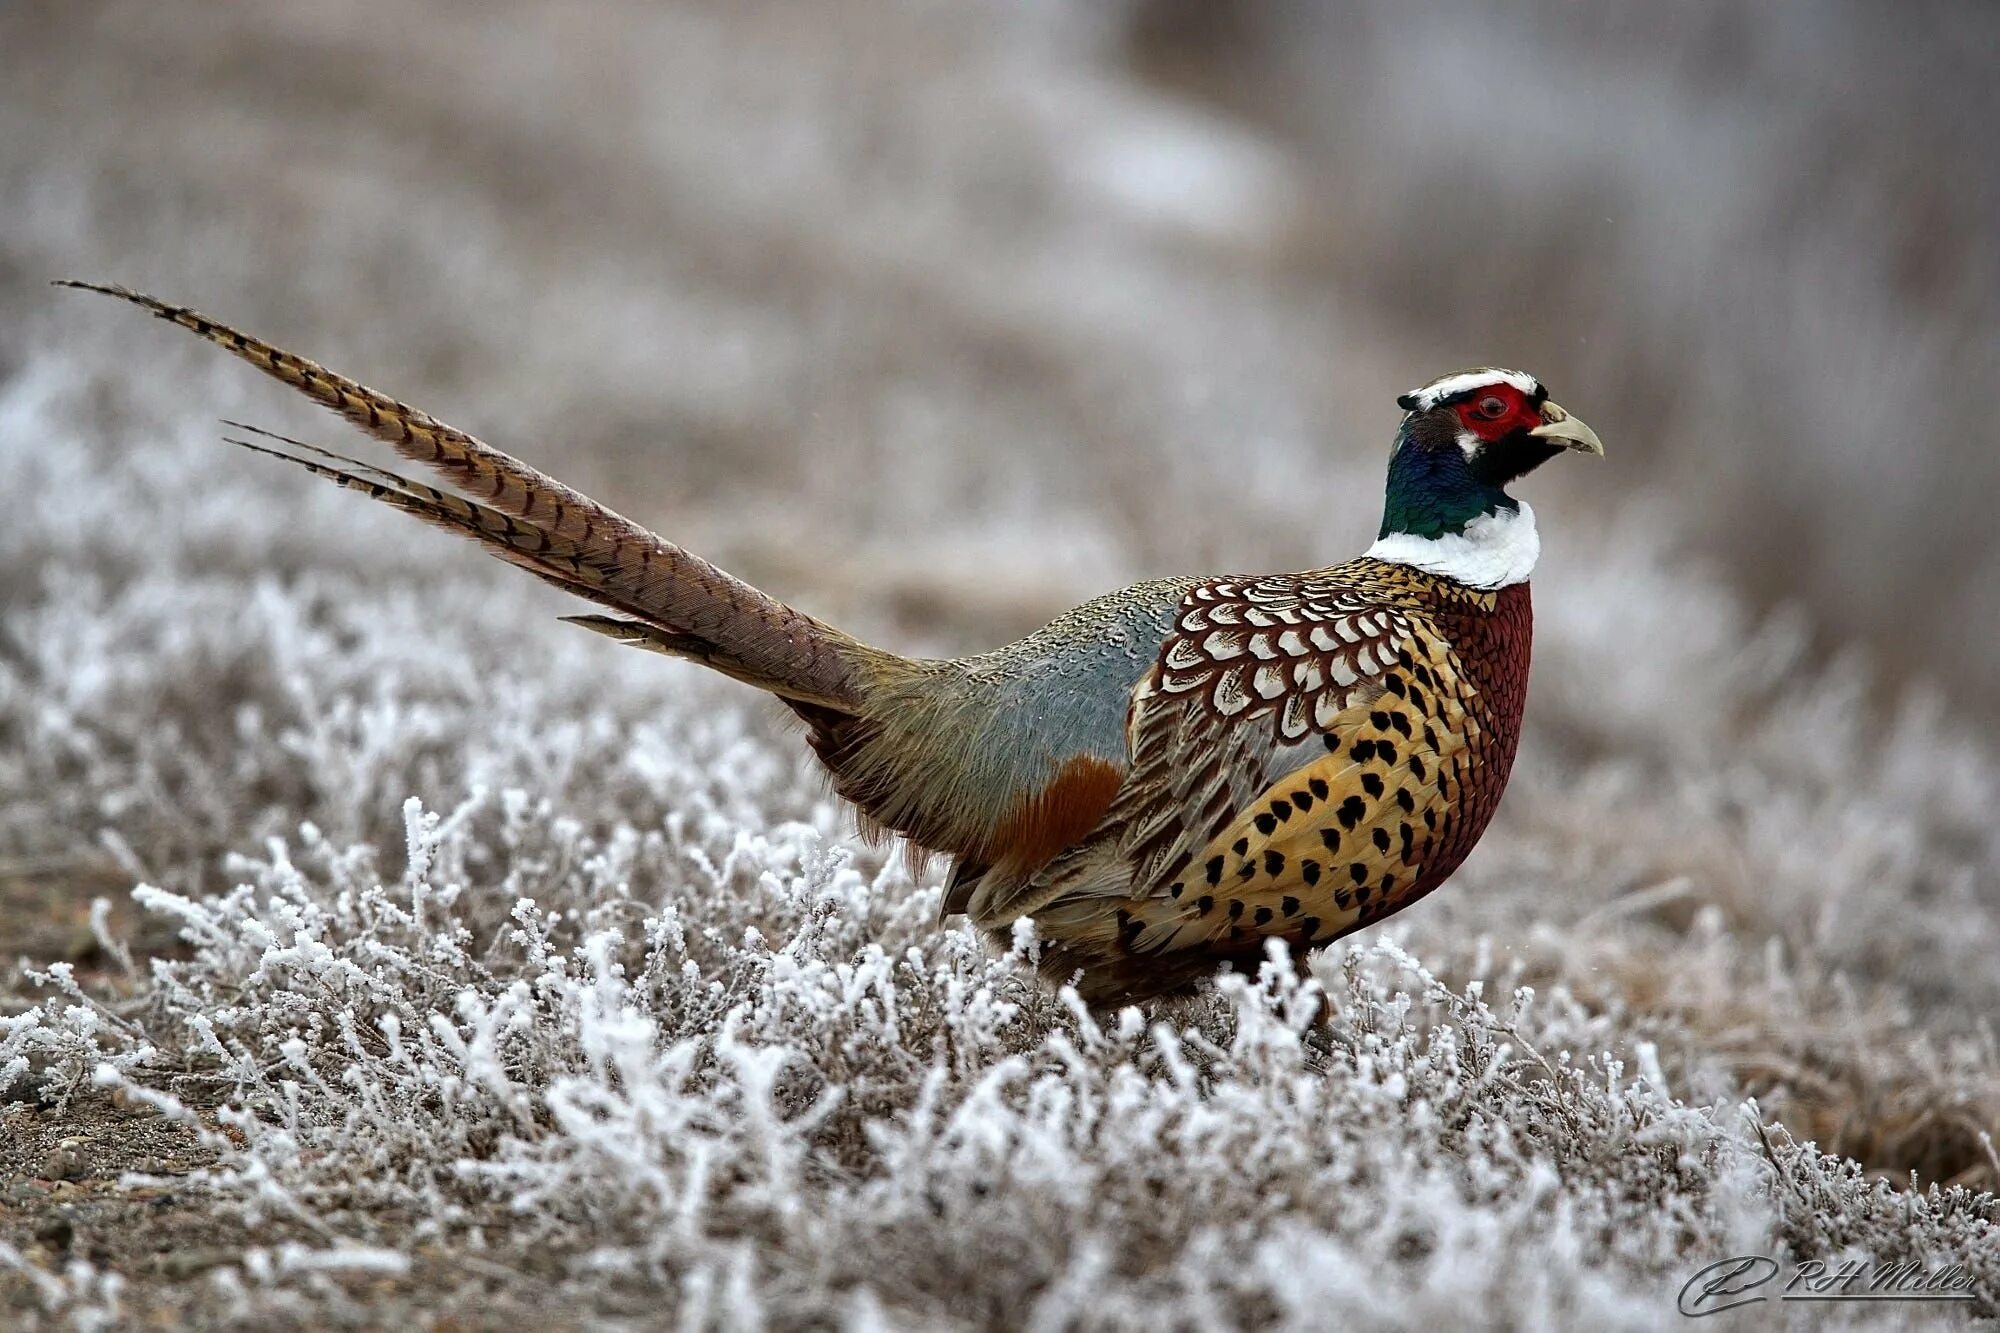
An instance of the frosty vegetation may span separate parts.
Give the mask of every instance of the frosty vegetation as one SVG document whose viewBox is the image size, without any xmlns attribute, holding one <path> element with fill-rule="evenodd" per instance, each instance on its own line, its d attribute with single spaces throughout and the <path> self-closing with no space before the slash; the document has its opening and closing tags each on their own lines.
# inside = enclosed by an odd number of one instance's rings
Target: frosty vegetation
<svg viewBox="0 0 2000 1333">
<path fill-rule="evenodd" d="M 987 644 L 1118 580 L 1204 567 L 1285 567 L 1349 555 L 1371 536 L 1393 393 L 1442 368 L 1266 284 L 1273 225 L 1249 205 L 1298 187 L 1277 150 L 1118 74 L 1096 25 L 1048 6 L 931 26 L 860 4 L 883 34 L 849 72 L 775 10 L 633 12 L 535 62 L 540 6 L 486 32 L 398 27 L 395 52 L 296 8 L 250 38 L 197 10 L 36 39 L 97 75 L 0 96 L 43 134 L 0 138 L 0 496 L 0 1129 L 87 1138 L 63 1205 L 32 1160 L 0 1202 L 0 1299 L 11 1318 L 104 1327 L 147 1316 L 325 1325 L 423 1320 L 958 1327 L 1404 1326 L 1663 1327 L 1693 1270 L 1736 1253 L 1965 1267 L 1987 1317 L 2000 1301 L 2000 967 L 2000 745 L 1932 689 L 1828 638 L 1809 612 L 1754 613 L 1669 499 L 1620 487 L 1618 437 L 1605 472 L 1534 496 L 1547 533 L 1530 716 L 1511 794 L 1466 869 L 1425 903 L 1322 955 L 1304 986 L 1281 961 L 1180 1008 L 1093 1015 L 937 915 L 940 873 L 859 841 L 776 711 L 745 689 L 555 624 L 562 600 L 442 537 L 217 444 L 223 414 L 352 445 L 337 427 L 147 320 L 38 285 L 63 273 L 144 283 L 280 340 L 483 433 L 825 617 L 910 649 Z M 200 1269 L 46 1232 L 58 1204 L 89 1218 L 90 1191 L 193 1200 L 214 1235 Z M 226 48 L 262 53 L 198 99 L 136 53 Z M 183 1136 L 185 1167 L 87 1161 L 148 1124 Z M 1193 214 L 1155 204 L 1162 141 L 1207 173 Z M 126 67 L 164 110 L 137 128 L 96 97 Z M 447 84 L 403 75 L 470 64 L 509 75 Z M 229 128 L 193 149 L 167 125 Z M 356 85 L 388 104 L 343 120 Z M 1595 423 L 1588 386 L 1558 386 Z"/>
</svg>

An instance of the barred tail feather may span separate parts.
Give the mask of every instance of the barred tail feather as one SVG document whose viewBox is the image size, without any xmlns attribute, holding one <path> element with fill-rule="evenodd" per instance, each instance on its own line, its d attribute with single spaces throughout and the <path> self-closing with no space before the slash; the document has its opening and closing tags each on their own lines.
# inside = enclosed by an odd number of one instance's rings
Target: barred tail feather
<svg viewBox="0 0 2000 1333">
<path fill-rule="evenodd" d="M 607 592 L 592 586 L 583 572 L 562 551 L 547 549 L 546 535 L 490 510 L 479 510 L 471 516 L 398 488 L 385 480 L 396 475 L 368 469 L 374 476 L 360 475 L 238 438 L 226 437 L 228 442 L 258 454 L 281 459 L 345 489 L 352 489 L 437 527 L 478 541 L 499 557 L 566 591 L 620 610 L 627 609 Z"/>
<path fill-rule="evenodd" d="M 467 498 L 341 458 L 331 467 L 250 444 L 441 527 L 478 539 L 496 554 L 567 590 L 622 612 L 655 631 L 646 645 L 699 660 L 794 702 L 851 712 L 862 702 L 864 663 L 896 660 L 778 601 L 506 453 L 421 411 L 196 312 L 123 287 L 67 280 L 57 284 L 117 297 L 210 341 L 334 411 L 413 461 L 427 465 L 469 493 Z"/>
</svg>

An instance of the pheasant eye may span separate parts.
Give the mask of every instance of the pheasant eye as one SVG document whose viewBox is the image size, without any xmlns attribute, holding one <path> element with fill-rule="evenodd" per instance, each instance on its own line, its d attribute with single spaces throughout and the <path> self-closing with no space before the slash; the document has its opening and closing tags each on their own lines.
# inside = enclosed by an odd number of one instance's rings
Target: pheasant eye
<svg viewBox="0 0 2000 1333">
<path fill-rule="evenodd" d="M 1479 401 L 1476 409 L 1479 415 L 1487 419 L 1497 419 L 1506 414 L 1507 404 L 1500 398 L 1496 396 L 1488 396 Z"/>
</svg>

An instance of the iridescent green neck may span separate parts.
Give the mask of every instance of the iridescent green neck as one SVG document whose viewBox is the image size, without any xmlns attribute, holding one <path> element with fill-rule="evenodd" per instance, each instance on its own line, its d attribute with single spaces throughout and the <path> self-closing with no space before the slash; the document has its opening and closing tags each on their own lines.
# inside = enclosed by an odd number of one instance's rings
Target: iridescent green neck
<svg viewBox="0 0 2000 1333">
<path fill-rule="evenodd" d="M 1378 536 L 1405 534 L 1434 538 L 1464 533 L 1466 526 L 1480 516 L 1519 507 L 1497 482 L 1481 478 L 1455 443 L 1428 447 L 1410 439 L 1406 429 L 1400 436 L 1389 466 L 1383 519 Z"/>
</svg>

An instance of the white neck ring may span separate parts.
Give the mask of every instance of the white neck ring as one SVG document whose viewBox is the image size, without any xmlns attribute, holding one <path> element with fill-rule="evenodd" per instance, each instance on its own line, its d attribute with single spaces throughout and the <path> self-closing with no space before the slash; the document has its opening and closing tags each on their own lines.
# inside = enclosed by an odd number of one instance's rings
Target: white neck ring
<svg viewBox="0 0 2000 1333">
<path fill-rule="evenodd" d="M 1410 533 L 1391 533 L 1380 538 L 1365 552 L 1366 556 L 1435 574 L 1474 588 L 1493 590 L 1528 581 L 1541 548 L 1532 510 L 1524 501 L 1515 510 L 1501 509 L 1479 516 L 1467 524 L 1463 532 L 1432 538 Z"/>
</svg>

